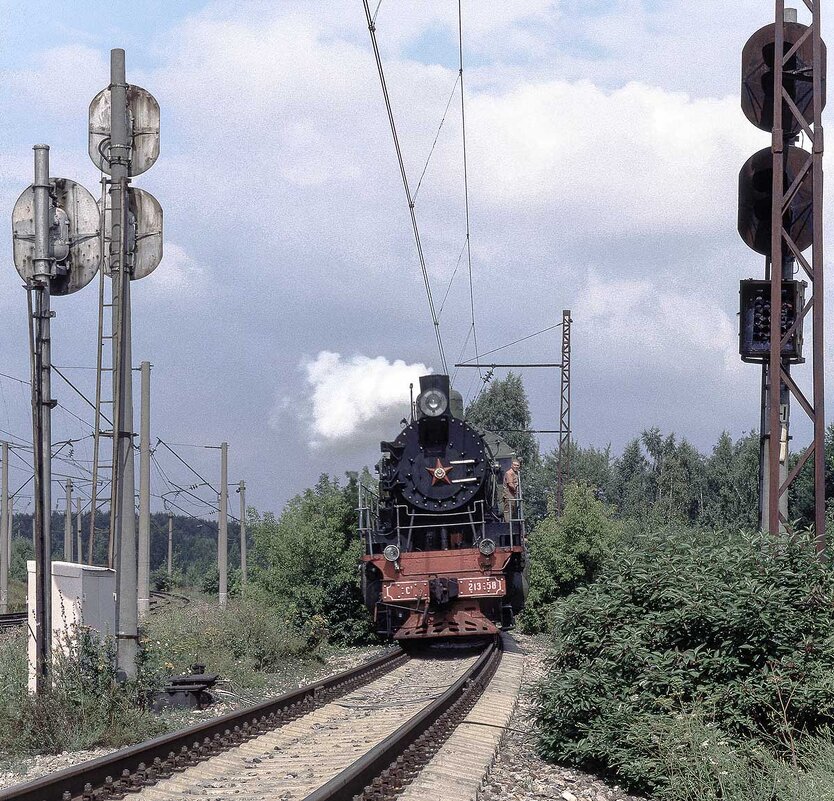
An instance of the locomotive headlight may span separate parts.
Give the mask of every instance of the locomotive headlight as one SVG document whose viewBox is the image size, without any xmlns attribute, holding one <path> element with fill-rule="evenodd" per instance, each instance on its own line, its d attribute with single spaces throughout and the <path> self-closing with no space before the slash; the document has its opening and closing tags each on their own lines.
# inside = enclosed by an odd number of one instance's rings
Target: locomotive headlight
<svg viewBox="0 0 834 801">
<path fill-rule="evenodd" d="M 446 410 L 448 406 L 448 400 L 444 394 L 436 389 L 430 389 L 421 394 L 418 400 L 419 408 L 424 415 L 431 417 L 437 417 L 443 414 Z"/>
<path fill-rule="evenodd" d="M 396 545 L 391 544 L 386 546 L 383 551 L 383 555 L 386 560 L 393 563 L 398 561 L 400 557 L 400 548 Z"/>
<path fill-rule="evenodd" d="M 485 556 L 493 554 L 496 548 L 496 543 L 492 540 L 488 538 L 484 538 L 479 542 L 478 546 L 479 552 Z"/>
</svg>

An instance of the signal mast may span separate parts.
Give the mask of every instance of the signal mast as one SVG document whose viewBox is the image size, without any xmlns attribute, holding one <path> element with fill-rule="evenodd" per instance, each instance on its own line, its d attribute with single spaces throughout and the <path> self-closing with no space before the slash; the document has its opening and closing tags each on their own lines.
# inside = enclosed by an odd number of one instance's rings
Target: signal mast
<svg viewBox="0 0 834 801">
<path fill-rule="evenodd" d="M 819 0 L 804 0 L 812 16 L 809 26 L 797 22 L 796 9 L 785 9 L 784 0 L 775 0 L 776 22 L 760 29 L 747 41 L 742 54 L 742 110 L 753 125 L 772 134 L 772 145 L 754 154 L 743 166 L 739 178 L 738 231 L 748 247 L 765 256 L 765 279 L 740 282 L 740 351 L 743 361 L 762 363 L 761 451 L 760 456 L 760 529 L 776 534 L 788 524 L 787 491 L 807 462 L 813 463 L 816 547 L 821 556 L 825 549 L 823 285 L 823 134 L 821 116 L 825 103 L 826 49 L 820 35 Z M 813 425 L 813 440 L 788 471 L 788 453 L 791 398 L 795 399 Z M 803 363 L 803 324 L 809 313 L 812 317 L 812 394 L 807 398 L 792 375 L 790 366 Z M 797 263 L 802 268 L 806 281 L 793 279 Z M 800 135 L 808 142 L 808 150 L 798 146 Z M 803 255 L 810 246 L 811 257 Z"/>
</svg>

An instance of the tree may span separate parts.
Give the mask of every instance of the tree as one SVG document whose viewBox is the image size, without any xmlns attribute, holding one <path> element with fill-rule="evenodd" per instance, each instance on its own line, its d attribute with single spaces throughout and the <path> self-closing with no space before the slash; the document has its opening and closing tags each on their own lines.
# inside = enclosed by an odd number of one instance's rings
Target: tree
<svg viewBox="0 0 834 801">
<path fill-rule="evenodd" d="M 603 449 L 599 449 L 592 446 L 582 447 L 572 440 L 568 445 L 569 465 L 569 473 L 566 483 L 585 483 L 591 486 L 602 499 L 607 500 L 613 497 L 614 489 L 614 464 L 610 454 L 610 445 Z M 529 468 L 524 477 L 525 503 L 525 517 L 529 525 L 534 525 L 547 514 L 548 499 L 554 495 L 558 477 L 558 449 L 554 449 Z"/>
<path fill-rule="evenodd" d="M 814 493 L 813 484 L 814 474 L 812 460 L 809 459 L 801 470 L 796 480 L 789 490 L 789 502 L 790 516 L 792 520 L 799 519 L 801 525 L 811 526 L 814 522 Z M 834 422 L 826 428 L 824 449 L 825 453 L 825 497 L 828 505 L 834 498 Z M 793 467 L 799 459 L 800 453 L 793 453 L 789 460 L 789 466 Z"/>
<path fill-rule="evenodd" d="M 678 444 L 674 434 L 663 437 L 659 429 L 655 427 L 643 432 L 640 438 L 628 443 L 621 458 L 615 463 L 612 498 L 616 503 L 621 515 L 655 525 L 665 525 L 675 521 L 687 523 L 697 521 L 703 507 L 706 480 L 704 460 L 700 453 L 684 439 Z"/>
<path fill-rule="evenodd" d="M 524 467 L 532 466 L 539 458 L 538 445 L 534 435 L 530 432 L 531 418 L 528 401 L 521 377 L 510 372 L 505 379 L 492 382 L 466 409 L 465 417 L 467 421 L 478 427 L 496 433 L 504 439 L 522 460 Z"/>
<path fill-rule="evenodd" d="M 703 456 L 684 439 L 678 446 L 673 435 L 669 435 L 663 442 L 660 454 L 659 467 L 654 471 L 655 485 L 655 501 L 653 507 L 653 518 L 656 523 L 666 525 L 673 522 L 690 523 L 697 521 L 704 502 L 705 472 Z"/>
<path fill-rule="evenodd" d="M 758 528 L 758 482 L 759 436 L 754 432 L 744 435 L 734 443 L 727 432 L 722 433 L 705 465 L 706 477 L 705 499 L 700 521 L 709 527 L 754 530 Z"/>
<path fill-rule="evenodd" d="M 278 519 L 269 512 L 255 522 L 254 531 L 256 556 L 261 566 L 256 579 L 267 598 L 288 611 L 294 624 L 301 630 L 314 618 L 325 621 L 331 636 L 335 641 L 354 642 L 367 634 L 369 624 L 359 591 L 358 565 L 362 552 L 362 544 L 355 534 L 356 478 L 352 476 L 345 489 L 335 480 L 323 474 L 316 485 L 290 500 Z"/>
<path fill-rule="evenodd" d="M 614 489 L 612 500 L 616 503 L 621 516 L 644 520 L 648 518 L 650 507 L 650 501 L 649 494 L 651 485 L 648 462 L 642 452 L 639 439 L 633 439 L 626 446 L 620 459 L 615 462 L 613 485 Z"/>
<path fill-rule="evenodd" d="M 592 446 L 584 447 L 579 446 L 574 440 L 569 443 L 569 478 L 571 482 L 586 483 L 595 489 L 603 500 L 608 500 L 613 493 L 614 473 L 614 464 L 611 455 L 611 448 L 610 444 L 603 448 L 596 448 Z"/>
<path fill-rule="evenodd" d="M 571 592 L 579 586 L 592 581 L 603 560 L 618 537 L 621 527 L 614 519 L 615 508 L 599 500 L 593 487 L 585 482 L 568 486 L 565 492 L 565 505 L 563 514 L 557 517 L 554 509 L 539 523 L 529 537 L 530 584 L 524 617 L 525 628 L 530 631 L 540 631 L 546 628 L 549 609 L 558 598 Z"/>
</svg>

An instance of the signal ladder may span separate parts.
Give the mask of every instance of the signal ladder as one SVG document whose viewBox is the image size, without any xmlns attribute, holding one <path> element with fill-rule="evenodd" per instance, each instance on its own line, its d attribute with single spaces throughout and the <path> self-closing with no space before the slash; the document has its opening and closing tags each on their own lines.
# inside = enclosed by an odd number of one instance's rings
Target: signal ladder
<svg viewBox="0 0 834 801">
<path fill-rule="evenodd" d="M 99 289 L 94 431 L 89 544 L 88 549 L 88 563 L 93 564 L 96 533 L 96 512 L 107 503 L 108 498 L 98 503 L 100 483 L 104 487 L 112 486 L 113 454 L 113 409 L 114 335 L 112 329 L 112 314 L 107 315 L 106 310 L 113 308 L 113 281 L 109 282 L 109 290 L 105 289 L 106 280 L 105 273 L 109 271 L 109 245 L 103 224 L 101 231 L 102 241 L 102 267 L 99 272 Z M 106 218 L 109 208 L 108 180 L 102 176 L 102 194 L 100 205 L 105 212 L 101 217 Z M 107 567 L 112 568 L 114 563 L 112 525 L 108 527 Z M 105 460 L 102 453 L 102 441 L 109 439 L 111 444 Z M 105 331 L 105 318 L 110 316 L 110 334 Z M 109 381 L 104 380 L 105 375 L 110 377 Z"/>
</svg>

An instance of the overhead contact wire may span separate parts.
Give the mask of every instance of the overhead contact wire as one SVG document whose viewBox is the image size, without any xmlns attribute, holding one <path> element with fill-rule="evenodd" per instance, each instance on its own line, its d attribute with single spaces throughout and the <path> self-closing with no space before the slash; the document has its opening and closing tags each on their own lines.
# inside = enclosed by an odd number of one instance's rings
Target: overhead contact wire
<svg viewBox="0 0 834 801">
<path fill-rule="evenodd" d="M 460 251 L 454 270 L 446 288 L 443 299 L 440 306 L 439 316 L 441 316 L 453 282 L 459 268 L 463 255 L 466 250 L 467 243 L 465 241 Z"/>
<path fill-rule="evenodd" d="M 161 444 L 184 465 L 198 478 L 207 486 L 212 489 L 215 493 L 219 494 L 218 490 L 194 468 L 178 454 L 164 441 L 157 437 L 157 444 Z"/>
<path fill-rule="evenodd" d="M 469 280 L 472 337 L 475 350 L 475 358 L 479 363 L 479 352 L 475 318 L 475 311 L 471 248 L 469 191 L 468 186 L 468 168 L 465 105 L 465 96 L 463 64 L 462 25 L 462 1 L 458 0 L 459 55 L 459 71 L 462 138 L 463 165 L 466 235 L 466 244 Z"/>
<path fill-rule="evenodd" d="M 414 200 L 415 202 L 430 162 L 438 141 L 450 107 L 455 95 L 456 90 L 460 79 L 460 73 L 456 78 L 450 94 L 442 117 L 437 131 L 421 174 L 414 192 Z"/>
<path fill-rule="evenodd" d="M 559 323 L 540 330 L 534 333 L 520 338 L 501 346 L 480 354 L 481 358 L 505 349 L 517 344 L 561 327 L 561 323 Z M 464 363 L 467 364 L 471 363 L 473 359 L 469 359 Z"/>
<path fill-rule="evenodd" d="M 370 9 L 368 0 L 363 0 L 369 32 L 391 130 L 398 162 L 409 209 L 418 257 L 422 273 L 431 316 L 435 332 L 439 354 L 444 373 L 449 374 L 443 346 L 439 322 L 434 303 L 425 259 L 421 242 L 415 210 L 415 206 L 409 185 L 403 157 L 399 141 L 376 36 L 375 24 Z"/>
</svg>

